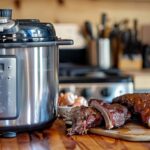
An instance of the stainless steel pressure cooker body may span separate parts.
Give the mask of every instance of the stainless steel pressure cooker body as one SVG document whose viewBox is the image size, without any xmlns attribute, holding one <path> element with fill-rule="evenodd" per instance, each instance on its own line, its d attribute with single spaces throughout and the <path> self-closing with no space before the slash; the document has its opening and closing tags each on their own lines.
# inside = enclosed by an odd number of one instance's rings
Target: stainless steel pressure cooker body
<svg viewBox="0 0 150 150">
<path fill-rule="evenodd" d="M 55 31 L 52 24 L 48 23 L 42 23 L 38 20 L 11 20 L 11 10 L 7 9 L 0 10 L 0 75 L 0 131 L 8 131 L 28 129 L 34 129 L 45 125 L 52 122 L 56 117 L 58 90 L 58 45 L 67 45 L 72 44 L 72 40 L 61 40 L 56 37 Z"/>
</svg>

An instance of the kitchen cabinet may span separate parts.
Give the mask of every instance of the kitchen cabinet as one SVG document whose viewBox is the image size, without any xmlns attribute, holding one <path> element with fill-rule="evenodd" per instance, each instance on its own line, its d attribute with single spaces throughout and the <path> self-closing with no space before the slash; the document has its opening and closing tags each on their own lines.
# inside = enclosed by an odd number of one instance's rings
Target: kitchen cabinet
<svg viewBox="0 0 150 150">
<path fill-rule="evenodd" d="M 133 76 L 135 88 L 135 92 L 150 92 L 150 69 L 144 69 L 140 70 L 134 70 L 124 71 L 125 74 L 129 74 Z"/>
<path fill-rule="evenodd" d="M 7 139 L 1 138 L 0 141 L 0 150 L 5 149 L 10 150 L 8 149 L 15 150 L 64 150 L 114 150 L 118 149 L 131 150 L 135 149 L 138 150 L 149 150 L 150 148 L 150 142 L 129 142 L 106 137 L 92 134 L 84 135 L 75 135 L 70 137 L 66 136 L 65 130 L 65 126 L 62 120 L 56 120 L 51 128 L 48 128 L 44 130 L 37 132 L 37 131 L 29 133 L 22 133 L 18 134 L 16 138 L 11 138 Z"/>
<path fill-rule="evenodd" d="M 99 23 L 99 19 L 100 15 L 102 12 L 106 12 L 108 14 L 109 18 L 109 23 L 111 24 L 117 21 L 121 21 L 122 19 L 127 18 L 131 20 L 132 22 L 133 18 L 136 18 L 139 20 L 139 24 L 149 24 L 150 22 L 148 18 L 150 18 L 150 0 L 82 0 L 78 1 L 72 0 L 63 0 L 63 2 L 58 2 L 58 0 L 31 0 L 2 0 L 4 1 L 0 1 L 1 8 L 13 8 L 15 13 L 14 14 L 14 18 L 34 18 L 45 21 L 45 22 L 74 23 L 78 23 L 76 24 L 83 25 L 84 19 L 89 20 L 95 25 Z M 44 12 L 43 10 L 44 7 Z"/>
<path fill-rule="evenodd" d="M 98 1 L 106 1 L 119 2 L 150 2 L 150 0 L 96 0 Z M 94 1 L 95 1 L 95 0 L 91 0 Z"/>
</svg>

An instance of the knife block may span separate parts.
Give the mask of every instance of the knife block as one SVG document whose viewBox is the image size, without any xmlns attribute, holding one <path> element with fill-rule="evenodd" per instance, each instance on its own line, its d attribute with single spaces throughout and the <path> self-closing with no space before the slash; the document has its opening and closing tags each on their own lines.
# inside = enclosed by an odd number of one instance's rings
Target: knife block
<svg viewBox="0 0 150 150">
<path fill-rule="evenodd" d="M 94 40 L 89 40 L 87 46 L 88 44 L 87 49 L 86 57 L 87 59 L 88 65 L 93 66 L 98 66 L 98 62 L 97 47 L 97 41 L 93 39 Z"/>
<path fill-rule="evenodd" d="M 119 65 L 118 65 L 120 70 L 141 70 L 142 68 L 142 56 L 140 55 L 135 55 L 134 54 L 133 59 L 131 59 L 126 55 L 120 55 L 119 58 Z"/>
</svg>

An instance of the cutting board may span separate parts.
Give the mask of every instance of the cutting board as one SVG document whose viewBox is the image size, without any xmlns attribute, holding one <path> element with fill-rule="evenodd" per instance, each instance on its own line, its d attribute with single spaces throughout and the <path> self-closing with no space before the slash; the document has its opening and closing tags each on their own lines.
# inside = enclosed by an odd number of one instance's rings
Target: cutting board
<svg viewBox="0 0 150 150">
<path fill-rule="evenodd" d="M 99 127 L 100 128 L 92 128 L 88 131 L 91 133 L 97 134 L 99 135 L 106 136 L 114 138 L 121 139 L 129 141 L 150 141 L 150 129 L 144 127 L 140 125 L 132 123 L 129 123 L 120 128 L 116 129 L 107 130 Z"/>
</svg>

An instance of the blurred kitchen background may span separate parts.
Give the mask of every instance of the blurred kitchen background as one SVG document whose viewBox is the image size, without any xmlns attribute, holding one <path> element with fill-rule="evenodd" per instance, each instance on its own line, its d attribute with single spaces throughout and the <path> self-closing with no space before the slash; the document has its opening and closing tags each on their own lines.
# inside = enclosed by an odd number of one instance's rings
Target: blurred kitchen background
<svg viewBox="0 0 150 150">
<path fill-rule="evenodd" d="M 50 22 L 54 24 L 57 35 L 63 38 L 70 38 L 74 40 L 74 45 L 72 46 L 60 47 L 60 83 L 62 91 L 76 90 L 80 94 L 89 97 L 92 95 L 92 91 L 96 95 L 102 96 L 109 100 L 112 96 L 117 96 L 117 92 L 121 93 L 132 92 L 130 83 L 134 81 L 133 87 L 135 92 L 150 91 L 150 13 L 150 0 L 0 0 L 0 8 L 13 8 L 13 18 L 25 19 L 34 18 L 46 22 Z M 72 86 L 73 83 L 78 86 Z M 120 85 L 124 85 L 120 89 Z M 98 82 L 99 84 L 95 87 Z"/>
</svg>

